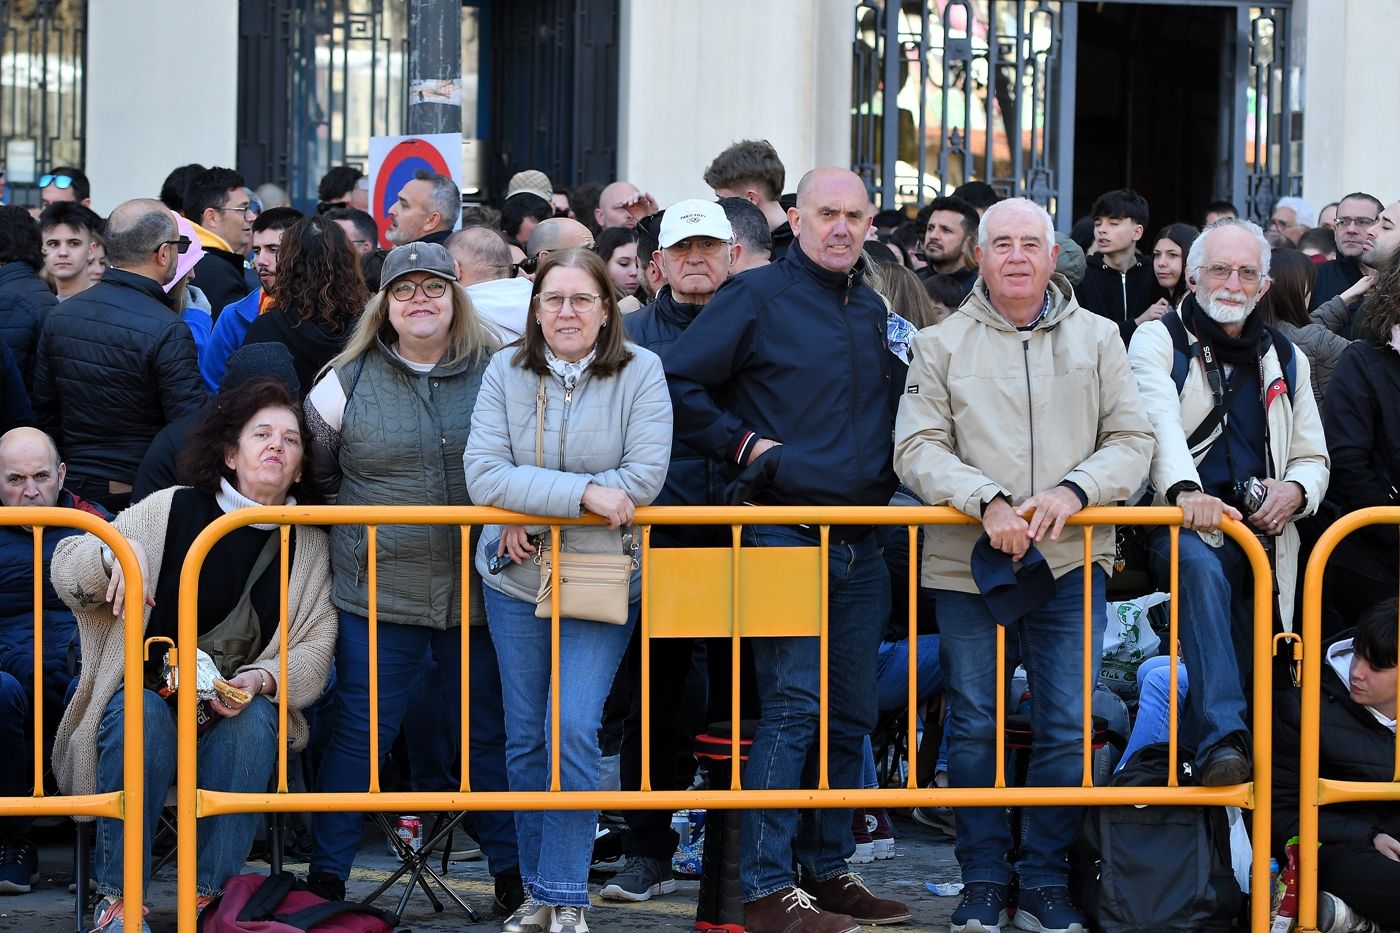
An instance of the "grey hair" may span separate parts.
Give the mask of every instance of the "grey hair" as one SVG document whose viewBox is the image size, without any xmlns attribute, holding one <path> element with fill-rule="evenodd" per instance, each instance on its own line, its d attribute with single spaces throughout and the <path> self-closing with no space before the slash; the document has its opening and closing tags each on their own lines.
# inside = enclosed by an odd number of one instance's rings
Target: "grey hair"
<svg viewBox="0 0 1400 933">
<path fill-rule="evenodd" d="M 1049 249 L 1055 245 L 1054 225 L 1053 220 L 1044 207 L 1027 198 L 1019 197 L 1005 199 L 990 206 L 984 213 L 979 224 L 977 244 L 979 248 L 986 249 L 989 228 L 1004 214 L 1021 213 L 1029 212 L 1035 214 L 1043 222 L 1045 247 Z"/>
<path fill-rule="evenodd" d="M 429 181 L 431 188 L 428 199 L 431 208 L 442 216 L 444 229 L 451 229 L 456 226 L 461 210 L 461 197 L 460 190 L 452 179 L 444 175 L 431 172 L 425 169 L 418 169 L 414 175 L 414 180 Z"/>
<path fill-rule="evenodd" d="M 1204 266 L 1208 240 L 1214 232 L 1230 227 L 1239 227 L 1253 237 L 1258 248 L 1260 257 L 1259 266 L 1261 276 L 1268 276 L 1271 258 L 1271 248 L 1262 230 L 1257 224 L 1245 219 L 1225 217 L 1220 219 L 1204 228 L 1200 236 L 1196 238 L 1189 250 L 1186 267 L 1188 272 L 1199 269 Z"/>
<path fill-rule="evenodd" d="M 1275 206 L 1275 212 L 1280 208 L 1286 208 L 1294 211 L 1297 224 L 1311 228 L 1315 226 L 1317 218 L 1316 211 L 1307 201 L 1300 197 L 1287 196 L 1278 199 Z"/>
<path fill-rule="evenodd" d="M 106 229 L 106 248 L 109 262 L 113 267 L 125 268 L 145 262 L 159 248 L 161 243 L 178 238 L 178 228 L 170 211 L 161 202 L 150 199 L 136 199 L 119 206 L 112 214 Z"/>
</svg>

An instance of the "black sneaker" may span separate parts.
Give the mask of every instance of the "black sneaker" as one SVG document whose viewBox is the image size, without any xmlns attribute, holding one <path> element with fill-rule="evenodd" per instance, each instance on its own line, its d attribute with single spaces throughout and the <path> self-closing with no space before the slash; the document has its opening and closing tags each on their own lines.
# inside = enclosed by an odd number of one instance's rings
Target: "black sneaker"
<svg viewBox="0 0 1400 933">
<path fill-rule="evenodd" d="M 1083 915 L 1072 905 L 1066 885 L 1051 885 L 1037 888 L 1022 888 L 1018 897 L 1018 906 L 1013 922 L 1015 928 L 1035 933 L 1085 933 L 1087 925 Z"/>
<path fill-rule="evenodd" d="M 670 862 L 644 856 L 636 856 L 627 859 L 620 871 L 598 892 L 603 899 L 638 902 L 648 900 L 654 896 L 673 893 L 677 887 Z"/>
<path fill-rule="evenodd" d="M 509 917 L 521 906 L 525 899 L 523 883 L 518 867 L 512 867 L 495 876 L 494 881 L 495 900 L 493 905 L 496 917 L 502 919 Z"/>
<path fill-rule="evenodd" d="M 1008 885 L 989 882 L 972 882 L 965 885 L 958 907 L 952 912 L 950 933 L 1000 933 L 1002 927 L 1008 923 Z"/>
<path fill-rule="evenodd" d="M 29 893 L 32 888 L 32 883 L 38 879 L 38 866 L 36 849 L 30 841 L 20 836 L 11 836 L 0 839 L 0 894 L 9 895 Z"/>
<path fill-rule="evenodd" d="M 316 871 L 308 874 L 306 881 L 307 889 L 312 893 L 329 901 L 346 901 L 346 882 L 330 872 Z"/>
</svg>

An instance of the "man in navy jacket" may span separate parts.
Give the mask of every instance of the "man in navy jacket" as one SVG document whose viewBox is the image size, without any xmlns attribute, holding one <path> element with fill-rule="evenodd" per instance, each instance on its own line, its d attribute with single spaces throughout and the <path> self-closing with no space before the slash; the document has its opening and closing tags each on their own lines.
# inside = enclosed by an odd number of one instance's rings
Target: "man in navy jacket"
<svg viewBox="0 0 1400 933">
<path fill-rule="evenodd" d="M 871 222 L 867 191 L 856 174 L 827 167 L 804 175 L 789 217 L 796 239 L 783 260 L 729 280 L 673 345 L 666 359 L 675 413 L 675 437 L 729 465 L 732 501 L 795 505 L 887 505 L 897 484 L 892 467 L 893 408 L 890 399 L 893 357 L 886 348 L 887 307 L 865 280 L 861 246 Z M 850 810 L 769 809 L 745 811 L 740 856 L 746 927 L 752 933 L 851 933 L 862 923 L 895 923 L 911 916 L 905 904 L 873 896 L 844 862 L 854 852 Z M 863 737 L 876 725 L 875 662 L 890 600 L 888 577 L 872 526 L 832 526 L 829 550 L 829 658 L 828 689 L 830 787 L 860 787 Z M 818 740 L 819 641 L 812 637 L 755 638 L 753 649 L 762 710 L 743 780 L 749 789 L 812 786 Z M 819 542 L 816 527 L 764 525 L 745 528 L 746 546 L 813 546 Z M 802 871 L 801 888 L 791 873 L 794 860 Z"/>
</svg>

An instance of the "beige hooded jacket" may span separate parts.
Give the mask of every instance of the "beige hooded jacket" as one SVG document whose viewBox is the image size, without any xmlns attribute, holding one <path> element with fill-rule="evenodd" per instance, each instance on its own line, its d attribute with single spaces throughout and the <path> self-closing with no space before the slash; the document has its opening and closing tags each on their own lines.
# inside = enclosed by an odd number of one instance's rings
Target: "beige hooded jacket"
<svg viewBox="0 0 1400 933">
<path fill-rule="evenodd" d="M 1032 495 L 1068 481 L 1083 491 L 1091 507 L 1124 501 L 1146 479 L 1153 449 L 1153 435 L 1116 325 L 1078 305 L 1068 281 L 1057 274 L 1050 282 L 1050 313 L 1029 331 L 1019 331 L 993 308 L 981 278 L 956 313 L 938 325 L 922 330 L 915 339 L 909 375 L 896 420 L 894 464 L 899 477 L 928 505 L 950 505 L 980 521 L 984 507 L 1001 493 L 1016 506 Z M 970 571 L 970 556 L 981 526 L 939 526 L 926 531 L 922 585 L 964 592 L 978 592 Z M 1067 528 L 1056 543 L 1046 537 L 1036 545 L 1057 577 L 1083 565 L 1083 531 Z M 1114 552 L 1114 530 L 1106 525 L 1094 531 L 1094 561 L 1110 573 Z"/>
</svg>

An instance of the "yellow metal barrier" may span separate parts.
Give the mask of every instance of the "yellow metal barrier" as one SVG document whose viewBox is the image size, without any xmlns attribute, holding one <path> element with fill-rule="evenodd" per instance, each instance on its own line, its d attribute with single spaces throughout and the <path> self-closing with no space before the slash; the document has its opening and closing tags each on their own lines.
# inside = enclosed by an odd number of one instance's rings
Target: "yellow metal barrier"
<svg viewBox="0 0 1400 933">
<path fill-rule="evenodd" d="M 744 790 L 740 768 L 733 768 L 729 790 L 652 791 L 649 755 L 650 712 L 648 651 L 642 653 L 641 713 L 642 773 L 639 791 L 560 791 L 558 586 L 551 600 L 551 790 L 539 792 L 478 792 L 470 790 L 469 756 L 463 752 L 461 785 L 457 792 L 381 792 L 379 785 L 376 526 L 381 525 L 549 525 L 556 567 L 561 526 L 601 523 L 591 516 L 574 520 L 526 516 L 485 507 L 377 506 L 248 507 L 218 518 L 197 537 L 185 559 L 180 580 L 179 641 L 195 644 L 198 577 L 209 550 L 223 535 L 250 524 L 282 524 L 280 672 L 285 683 L 289 525 L 367 525 L 369 602 L 369 790 L 363 793 L 287 793 L 287 742 L 279 741 L 276 792 L 245 794 L 197 789 L 194 691 L 178 691 L 179 921 L 182 932 L 195 929 L 196 818 L 246 812 L 415 811 L 566 809 L 810 808 L 866 806 L 1231 805 L 1252 809 L 1255 839 L 1270 838 L 1271 776 L 1268 766 L 1256 767 L 1255 783 L 1230 787 L 1178 787 L 1173 774 L 1164 787 L 1093 787 L 1092 782 L 1092 683 L 1088 664 L 1083 671 L 1083 782 L 1079 788 L 1005 787 L 1005 696 L 998 691 L 995 784 L 989 788 L 922 788 L 912 756 L 904 788 L 867 789 L 829 787 L 827 754 L 827 552 L 831 525 L 908 525 L 910 632 L 916 632 L 916 603 L 920 574 L 917 534 L 919 527 L 976 524 L 970 517 L 947 507 L 649 507 L 637 509 L 634 523 L 642 529 L 641 637 L 729 637 L 737 671 L 741 636 L 806 635 L 820 637 L 819 780 L 816 789 Z M 1070 518 L 1069 525 L 1084 527 L 1085 585 L 1084 654 L 1086 661 L 1099 653 L 1089 616 L 1094 526 L 1125 524 L 1171 527 L 1171 589 L 1176 590 L 1181 511 L 1177 508 L 1089 508 Z M 1243 549 L 1254 574 L 1254 669 L 1267 672 L 1271 665 L 1272 585 L 1267 556 L 1250 528 L 1226 519 L 1221 529 Z M 650 530 L 656 525 L 730 525 L 731 549 L 650 548 Z M 764 549 L 740 547 L 741 528 L 759 524 L 813 526 L 819 530 L 818 546 Z M 1270 678 L 1255 677 L 1254 761 L 1271 761 Z M 1267 854 L 1252 865 L 1252 932 L 1265 933 L 1269 922 Z M 1171 757 L 1176 760 L 1177 600 L 1170 607 L 1171 688 L 1169 706 Z M 462 534 L 462 670 L 469 670 L 468 620 L 472 609 L 464 575 L 473 558 L 466 533 Z M 733 759 L 740 759 L 740 678 L 731 687 Z M 917 638 L 909 638 L 908 708 L 917 709 Z M 468 682 L 460 684 L 460 748 L 469 749 Z M 194 652 L 179 653 L 181 683 L 193 683 Z M 279 735 L 286 735 L 286 691 L 278 689 Z M 997 628 L 997 672 L 1005 672 L 1004 629 Z M 917 717 L 909 716 L 909 748 L 917 748 Z"/>
<path fill-rule="evenodd" d="M 112 525 L 91 513 L 73 508 L 19 506 L 0 508 L 0 525 L 31 527 L 34 545 L 33 558 L 34 651 L 33 692 L 34 740 L 33 759 L 34 787 L 32 797 L 0 797 L 0 811 L 13 816 L 42 816 L 103 817 L 123 820 L 123 897 L 131 917 L 139 916 L 142 901 L 143 781 L 143 626 L 139 624 L 144 612 L 141 568 L 129 543 Z M 111 549 L 127 581 L 124 617 L 139 623 L 125 626 L 123 791 L 66 796 L 46 796 L 43 789 L 44 755 L 43 584 L 44 580 L 43 531 L 51 527 L 67 527 L 93 534 Z"/>
<path fill-rule="evenodd" d="M 1303 653 L 1300 734 L 1299 809 L 1299 870 L 1298 929 L 1304 933 L 1317 933 L 1319 806 L 1339 803 L 1388 800 L 1400 802 L 1400 783 L 1373 782 L 1352 782 L 1320 778 L 1321 650 L 1321 620 L 1323 584 L 1326 565 L 1339 543 L 1354 531 L 1373 525 L 1400 525 L 1400 507 L 1379 507 L 1359 510 L 1341 517 L 1320 537 L 1312 552 L 1306 570 L 1303 601 L 1303 643 L 1310 648 Z M 1398 733 L 1396 741 L 1395 781 L 1400 782 L 1400 737 Z"/>
</svg>

